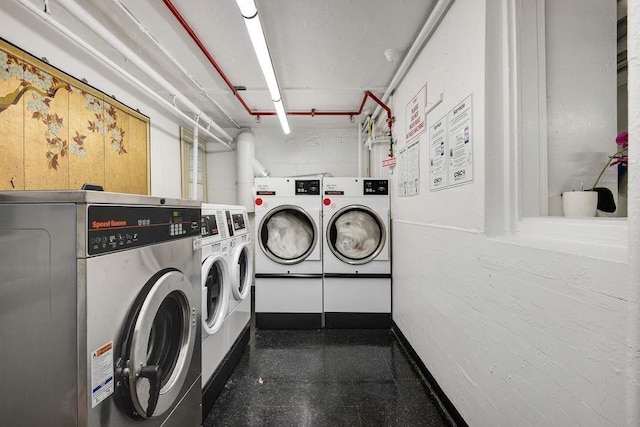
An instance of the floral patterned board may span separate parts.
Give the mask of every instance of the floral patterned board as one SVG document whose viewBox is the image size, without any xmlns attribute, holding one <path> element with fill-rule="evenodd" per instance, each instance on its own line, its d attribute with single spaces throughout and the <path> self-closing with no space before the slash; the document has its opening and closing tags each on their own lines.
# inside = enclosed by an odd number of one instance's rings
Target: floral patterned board
<svg viewBox="0 0 640 427">
<path fill-rule="evenodd" d="M 111 98 L 16 48 L 0 39 L 0 151 L 4 154 L 0 171 L 0 190 L 33 190 L 78 189 L 85 183 L 101 184 L 106 191 L 149 194 L 149 119 Z"/>
</svg>

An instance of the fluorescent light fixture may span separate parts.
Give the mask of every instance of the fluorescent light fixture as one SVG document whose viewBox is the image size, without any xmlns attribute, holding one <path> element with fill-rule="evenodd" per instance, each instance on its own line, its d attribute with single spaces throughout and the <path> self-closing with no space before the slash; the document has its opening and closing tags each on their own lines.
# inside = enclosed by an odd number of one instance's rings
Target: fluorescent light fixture
<svg viewBox="0 0 640 427">
<path fill-rule="evenodd" d="M 286 113 L 281 99 L 277 101 L 274 101 L 275 108 L 283 130 L 284 134 L 289 134 L 290 132 L 290 128 L 288 122 Z"/>
<path fill-rule="evenodd" d="M 235 0 L 238 6 L 242 15 L 261 69 L 263 74 L 279 119 L 285 134 L 289 134 L 290 130 L 285 109 L 282 100 L 275 73 L 264 34 L 255 4 L 254 0 Z"/>
</svg>

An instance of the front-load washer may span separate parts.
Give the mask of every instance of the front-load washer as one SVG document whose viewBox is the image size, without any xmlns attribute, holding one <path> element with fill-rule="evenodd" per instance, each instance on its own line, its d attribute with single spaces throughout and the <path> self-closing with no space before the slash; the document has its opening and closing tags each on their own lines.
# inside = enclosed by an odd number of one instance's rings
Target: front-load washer
<svg viewBox="0 0 640 427">
<path fill-rule="evenodd" d="M 231 290 L 229 266 L 229 243 L 224 215 L 224 211 L 218 209 L 216 205 L 202 204 L 201 231 L 200 245 L 202 254 L 202 376 L 203 402 L 203 418 L 210 408 L 205 402 L 214 402 L 220 389 L 213 384 L 215 372 L 221 367 L 227 352 L 227 341 L 226 330 L 223 325 L 228 312 L 228 307 Z"/>
<path fill-rule="evenodd" d="M 227 329 L 227 351 L 232 351 L 240 342 L 250 326 L 251 312 L 251 287 L 254 279 L 253 254 L 252 244 L 250 240 L 249 223 L 246 207 L 229 205 L 224 207 L 224 213 L 226 221 L 229 241 L 229 269 L 231 290 L 229 297 L 228 313 L 224 324 Z"/>
<path fill-rule="evenodd" d="M 256 192 L 255 201 L 255 218 L 256 264 L 255 297 L 256 327 L 264 329 L 317 329 L 322 327 L 323 299 L 322 288 L 322 249 L 320 234 L 322 229 L 321 220 L 321 180 L 304 178 L 257 178 L 255 184 Z"/>
<path fill-rule="evenodd" d="M 323 179 L 323 219 L 324 223 L 323 258 L 324 299 L 325 327 L 330 328 L 384 328 L 391 326 L 391 291 L 390 214 L 389 184 L 387 179 L 364 178 L 328 177 Z"/>
<path fill-rule="evenodd" d="M 193 201 L 86 191 L 0 193 L 0 242 L 0 270 L 3 276 L 0 288 L 0 333 L 2 337 L 0 356 L 0 411 L 3 423 L 14 426 L 200 426 L 201 380 L 200 274 L 201 254 L 193 242 L 200 232 L 200 203 Z"/>
</svg>

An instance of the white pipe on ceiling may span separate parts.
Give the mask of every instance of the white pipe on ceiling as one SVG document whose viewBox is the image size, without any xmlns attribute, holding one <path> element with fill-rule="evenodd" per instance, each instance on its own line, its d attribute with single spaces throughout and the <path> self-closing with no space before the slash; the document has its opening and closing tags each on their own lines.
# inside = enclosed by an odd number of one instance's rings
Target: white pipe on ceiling
<svg viewBox="0 0 640 427">
<path fill-rule="evenodd" d="M 78 45 L 116 72 L 137 86 L 159 102 L 163 106 L 173 113 L 192 124 L 196 124 L 194 120 L 168 101 L 163 98 L 150 88 L 116 64 L 103 54 L 88 44 L 74 33 L 58 22 L 50 15 L 42 11 L 27 0 L 16 0 L 19 4 L 38 17 L 46 22 L 59 32 Z M 230 145 L 201 125 L 198 124 L 199 128 L 228 149 L 233 150 Z"/>
<path fill-rule="evenodd" d="M 425 44 L 426 44 L 448 10 L 451 5 L 455 0 L 439 0 L 433 8 L 426 21 L 397 70 L 382 97 L 380 98 L 383 103 L 387 102 L 391 94 L 394 92 L 405 76 L 408 70 L 413 63 Z M 375 110 L 373 116 L 376 121 L 382 109 L 379 105 Z"/>
<path fill-rule="evenodd" d="M 232 142 L 233 138 L 209 117 L 196 105 L 156 71 L 150 66 L 132 50 L 122 42 L 96 19 L 73 0 L 56 0 L 59 4 L 81 22 L 113 47 L 127 59 L 170 93 L 196 115 L 198 116 L 210 126 L 228 142 Z"/>
<path fill-rule="evenodd" d="M 239 123 L 215 100 L 195 78 L 165 47 L 160 44 L 160 43 L 151 33 L 136 17 L 126 6 L 124 6 L 120 0 L 113 0 L 114 3 L 137 25 L 138 29 L 148 37 L 173 63 L 180 71 L 187 76 L 198 89 L 204 95 L 233 123 L 236 128 L 240 128 Z"/>
</svg>

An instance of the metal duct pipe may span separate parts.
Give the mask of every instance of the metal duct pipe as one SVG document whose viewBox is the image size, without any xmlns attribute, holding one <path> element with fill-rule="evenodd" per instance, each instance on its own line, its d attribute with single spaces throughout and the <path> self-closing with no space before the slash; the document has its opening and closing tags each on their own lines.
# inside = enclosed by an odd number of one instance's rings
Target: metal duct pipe
<svg viewBox="0 0 640 427">
<path fill-rule="evenodd" d="M 204 121 L 218 133 L 229 143 L 233 138 L 185 96 L 176 88 L 122 42 L 96 19 L 73 0 L 57 0 L 57 2 L 76 18 L 113 47 L 146 74 L 170 93 L 172 94 L 190 110 Z"/>
<path fill-rule="evenodd" d="M 268 177 L 271 173 L 255 159 L 255 138 L 253 134 L 247 131 L 239 134 L 236 140 L 237 178 L 237 203 L 246 207 L 248 212 L 254 212 L 254 177 L 259 176 Z"/>
<path fill-rule="evenodd" d="M 175 106 L 160 96 L 154 91 L 115 63 L 103 54 L 58 22 L 50 15 L 42 11 L 27 0 L 17 0 L 19 4 L 37 17 L 46 22 L 56 30 L 95 57 L 116 72 L 144 91 L 158 102 L 159 104 L 188 122 L 195 125 L 197 122 L 180 110 Z M 198 127 L 205 133 L 230 150 L 230 145 L 212 133 L 206 128 L 198 124 Z"/>
</svg>

